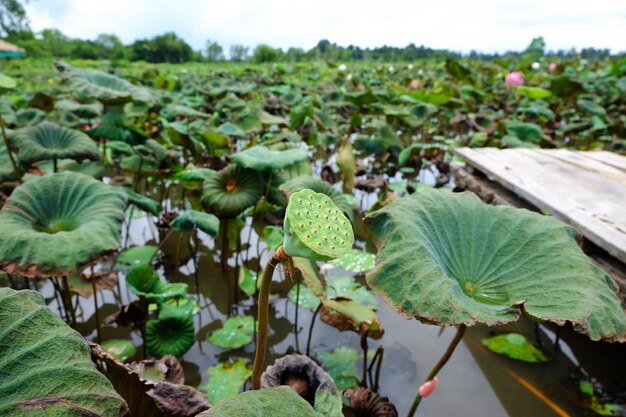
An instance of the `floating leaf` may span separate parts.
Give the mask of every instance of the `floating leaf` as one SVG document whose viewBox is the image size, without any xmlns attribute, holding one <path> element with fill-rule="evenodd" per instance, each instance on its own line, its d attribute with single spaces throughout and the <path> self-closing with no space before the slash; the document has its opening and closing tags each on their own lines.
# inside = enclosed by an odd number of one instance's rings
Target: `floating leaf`
<svg viewBox="0 0 626 417">
<path fill-rule="evenodd" d="M 102 343 L 102 347 L 104 350 L 115 358 L 121 361 L 125 361 L 136 353 L 136 348 L 132 342 L 127 340 L 117 339 L 112 339 Z"/>
<path fill-rule="evenodd" d="M 517 333 L 509 333 L 480 340 L 482 344 L 492 351 L 509 357 L 513 359 L 534 363 L 539 362 L 546 362 L 548 359 L 545 354 L 530 343 L 524 335 Z"/>
<path fill-rule="evenodd" d="M 210 409 L 198 415 L 197 417 L 270 417 L 287 416 L 310 417 L 324 417 L 324 415 L 317 412 L 290 387 L 283 386 L 279 387 L 245 392 L 231 399 L 222 400 Z"/>
<path fill-rule="evenodd" d="M 320 297 L 315 295 L 309 288 L 304 285 L 300 284 L 295 284 L 288 294 L 289 300 L 295 304 L 297 304 L 299 308 L 305 308 L 310 310 L 315 311 L 321 302 Z M 299 288 L 299 294 L 297 293 Z"/>
<path fill-rule="evenodd" d="M 249 316 L 235 316 L 227 319 L 224 323 L 222 328 L 213 332 L 209 336 L 209 341 L 216 346 L 226 349 L 236 349 L 244 346 L 252 342 L 253 338 L 253 334 L 255 330 L 253 317 Z"/>
<path fill-rule="evenodd" d="M 142 246 L 132 247 L 125 250 L 120 253 L 117 258 L 117 264 L 129 266 L 133 266 L 143 264 L 148 264 L 154 255 L 158 248 L 153 245 L 146 245 Z"/>
<path fill-rule="evenodd" d="M 96 417 L 123 416 L 128 411 L 126 403 L 115 391 L 109 382 L 96 368 L 92 361 L 87 343 L 79 333 L 72 329 L 46 307 L 43 297 L 35 291 L 17 291 L 7 288 L 0 288 L 0 375 L 0 415 L 8 417 L 46 416 L 57 417 L 87 415 Z"/>
<path fill-rule="evenodd" d="M 350 388 L 355 388 L 359 386 L 360 381 L 357 375 L 357 362 L 360 355 L 355 349 L 346 347 L 338 347 L 331 352 L 317 350 L 316 354 L 325 369 L 335 382 L 337 386 L 342 392 Z"/>
<path fill-rule="evenodd" d="M 246 295 L 251 296 L 255 294 L 257 290 L 257 275 L 244 266 L 241 266 L 239 270 L 239 276 L 238 281 L 239 287 Z"/>
<path fill-rule="evenodd" d="M 471 325 L 479 323 L 493 325 L 515 321 L 523 312 L 534 318 L 559 324 L 571 321 L 576 330 L 596 340 L 626 341 L 626 317 L 618 299 L 612 279 L 592 263 L 576 244 L 574 230 L 554 218 L 511 207 L 486 205 L 473 195 L 424 190 L 401 199 L 367 216 L 366 222 L 378 248 L 376 267 L 367 276 L 367 283 L 402 315 L 430 323 L 449 326 L 462 324 Z"/>
<path fill-rule="evenodd" d="M 359 273 L 366 272 L 374 268 L 375 264 L 375 255 L 367 252 L 355 249 L 351 249 L 350 251 L 341 257 L 330 262 L 334 266 L 344 269 L 351 272 Z"/>
<path fill-rule="evenodd" d="M 281 150 L 276 150 L 270 149 L 262 145 L 257 145 L 238 153 L 231 155 L 230 159 L 237 164 L 246 168 L 252 169 L 257 171 L 271 169 L 281 169 L 300 162 L 305 161 L 308 157 L 308 151 L 304 148 L 297 148 Z"/>
<path fill-rule="evenodd" d="M 0 244 L 0 263 L 6 271 L 30 277 L 61 276 L 72 272 L 106 252 L 116 250 L 120 242 L 120 229 L 124 215 L 125 197 L 111 187 L 86 175 L 69 172 L 64 172 L 33 179 L 17 187 L 4 205 L 0 213 L 0 229 L 2 233 Z"/>
<path fill-rule="evenodd" d="M 252 375 L 252 371 L 248 367 L 247 360 L 241 359 L 232 364 L 228 363 L 221 363 L 208 369 L 207 368 L 208 382 L 200 387 L 201 390 L 207 393 L 209 401 L 215 404 L 221 400 L 236 397 L 241 391 L 242 387 L 248 378 Z"/>
<path fill-rule="evenodd" d="M 370 308 L 375 309 L 377 308 L 377 301 L 375 296 L 365 287 L 356 282 L 355 278 L 350 276 L 334 276 L 326 278 L 327 288 L 327 293 L 328 297 L 333 298 L 340 297 L 349 299 Z"/>
</svg>

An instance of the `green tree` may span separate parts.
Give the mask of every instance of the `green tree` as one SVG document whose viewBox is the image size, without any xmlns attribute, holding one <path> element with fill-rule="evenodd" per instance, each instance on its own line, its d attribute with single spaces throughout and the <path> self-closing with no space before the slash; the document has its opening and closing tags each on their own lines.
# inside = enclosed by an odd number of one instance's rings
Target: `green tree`
<svg viewBox="0 0 626 417">
<path fill-rule="evenodd" d="M 248 60 L 249 48 L 243 45 L 237 44 L 233 44 L 235 45 L 231 45 L 229 52 L 229 57 L 231 61 L 238 62 L 242 62 Z"/>
<path fill-rule="evenodd" d="M 98 52 L 101 58 L 112 60 L 121 60 L 127 58 L 128 54 L 127 48 L 123 44 L 117 35 L 113 34 L 99 34 L 95 41 L 95 44 L 99 50 Z"/>
<path fill-rule="evenodd" d="M 157 63 L 167 62 L 170 63 L 181 63 L 190 61 L 194 56 L 194 51 L 184 40 L 180 38 L 173 32 L 169 32 L 162 35 L 159 35 L 149 40 L 145 39 L 135 41 L 131 47 L 131 60 L 143 60 L 148 62 Z"/>
<path fill-rule="evenodd" d="M 215 41 L 208 40 L 206 46 L 206 57 L 209 62 L 215 62 L 224 59 L 223 50 L 222 46 Z"/>
<path fill-rule="evenodd" d="M 256 47 L 253 54 L 252 59 L 253 63 L 260 63 L 277 62 L 282 58 L 283 54 L 282 50 L 273 48 L 270 46 L 265 44 L 261 44 Z"/>
<path fill-rule="evenodd" d="M 0 35 L 5 36 L 10 36 L 13 32 L 22 31 L 29 28 L 28 21 L 25 10 L 21 1 L 17 0 L 0 0 Z"/>
</svg>

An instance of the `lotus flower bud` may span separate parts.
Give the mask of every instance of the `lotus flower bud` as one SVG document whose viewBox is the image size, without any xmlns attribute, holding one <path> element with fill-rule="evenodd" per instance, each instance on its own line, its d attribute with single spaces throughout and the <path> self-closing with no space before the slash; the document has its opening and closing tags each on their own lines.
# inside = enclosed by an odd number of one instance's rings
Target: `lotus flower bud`
<svg viewBox="0 0 626 417">
<path fill-rule="evenodd" d="M 538 62 L 533 62 L 531 66 L 532 69 L 536 71 L 538 71 L 541 67 L 540 63 Z"/>
<path fill-rule="evenodd" d="M 347 66 L 345 64 L 341 64 L 338 66 L 338 70 L 341 72 L 343 72 L 347 70 Z"/>
<path fill-rule="evenodd" d="M 506 75 L 505 80 L 505 84 L 510 87 L 516 87 L 524 84 L 524 79 L 520 71 L 513 71 Z"/>
<path fill-rule="evenodd" d="M 419 395 L 423 398 L 427 397 L 432 394 L 435 390 L 438 384 L 438 378 L 435 376 L 432 380 L 428 381 L 421 385 L 418 391 Z"/>
<path fill-rule="evenodd" d="M 548 68 L 550 72 L 552 72 L 556 71 L 557 67 L 557 64 L 555 63 L 550 63 Z"/>
</svg>

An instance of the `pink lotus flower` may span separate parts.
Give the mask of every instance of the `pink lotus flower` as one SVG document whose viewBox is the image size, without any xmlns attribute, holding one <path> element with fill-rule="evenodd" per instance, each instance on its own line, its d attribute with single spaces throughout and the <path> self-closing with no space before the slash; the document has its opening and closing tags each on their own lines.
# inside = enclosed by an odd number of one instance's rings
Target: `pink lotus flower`
<svg viewBox="0 0 626 417">
<path fill-rule="evenodd" d="M 548 68 L 550 72 L 552 72 L 556 71 L 557 67 L 557 64 L 555 63 L 550 63 Z"/>
<path fill-rule="evenodd" d="M 422 384 L 418 390 L 419 395 L 423 398 L 427 397 L 432 394 L 435 390 L 438 384 L 438 378 L 435 376 L 433 379 Z"/>
<path fill-rule="evenodd" d="M 520 71 L 513 71 L 506 75 L 505 80 L 505 84 L 508 86 L 512 87 L 516 87 L 524 84 L 525 81 Z"/>
<path fill-rule="evenodd" d="M 415 90 L 419 88 L 421 84 L 419 80 L 415 79 L 414 79 L 410 81 L 409 87 L 410 89 Z"/>
</svg>

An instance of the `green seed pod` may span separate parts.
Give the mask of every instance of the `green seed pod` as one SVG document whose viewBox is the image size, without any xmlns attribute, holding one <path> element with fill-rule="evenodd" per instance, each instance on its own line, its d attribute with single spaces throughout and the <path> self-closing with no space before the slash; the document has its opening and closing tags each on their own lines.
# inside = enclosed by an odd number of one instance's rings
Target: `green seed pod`
<svg viewBox="0 0 626 417">
<path fill-rule="evenodd" d="M 354 237 L 351 223 L 347 218 L 337 207 L 329 197 L 324 194 L 315 192 L 309 189 L 304 189 L 298 192 L 291 194 L 288 205 L 284 222 L 285 236 L 283 247 L 286 254 L 290 256 L 302 257 L 322 261 L 326 261 L 340 257 L 347 253 L 352 247 Z"/>
</svg>

